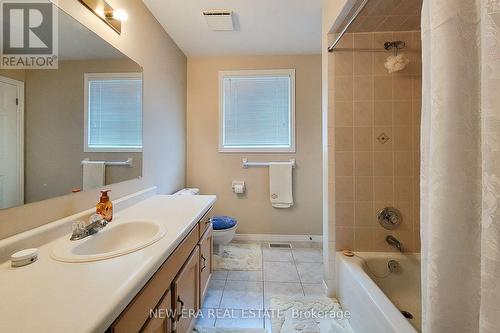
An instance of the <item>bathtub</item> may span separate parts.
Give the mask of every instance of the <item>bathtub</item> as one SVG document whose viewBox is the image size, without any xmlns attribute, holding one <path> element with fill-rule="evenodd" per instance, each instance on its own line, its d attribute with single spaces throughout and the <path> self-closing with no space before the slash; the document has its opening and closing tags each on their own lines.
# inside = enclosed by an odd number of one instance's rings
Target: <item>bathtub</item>
<svg viewBox="0 0 500 333">
<path fill-rule="evenodd" d="M 351 316 L 350 321 L 352 327 L 356 333 L 415 333 L 420 331 L 421 323 L 420 263 L 420 254 L 407 254 L 376 252 L 356 252 L 354 257 L 347 257 L 338 251 L 336 258 L 336 288 L 337 296 L 344 309 L 350 312 Z M 400 265 L 399 269 L 385 277 L 389 273 L 387 262 L 392 259 L 396 260 Z M 414 319 L 406 319 L 400 311 L 408 311 Z"/>
</svg>

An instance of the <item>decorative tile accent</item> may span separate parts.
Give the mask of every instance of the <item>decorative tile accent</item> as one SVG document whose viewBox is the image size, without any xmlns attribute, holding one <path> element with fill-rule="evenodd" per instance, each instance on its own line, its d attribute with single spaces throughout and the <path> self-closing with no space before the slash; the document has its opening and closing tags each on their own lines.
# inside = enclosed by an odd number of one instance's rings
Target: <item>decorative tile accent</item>
<svg viewBox="0 0 500 333">
<path fill-rule="evenodd" d="M 384 144 L 390 140 L 390 138 L 387 134 L 383 132 L 383 133 L 380 134 L 377 138 L 378 141 L 382 144 Z"/>
</svg>

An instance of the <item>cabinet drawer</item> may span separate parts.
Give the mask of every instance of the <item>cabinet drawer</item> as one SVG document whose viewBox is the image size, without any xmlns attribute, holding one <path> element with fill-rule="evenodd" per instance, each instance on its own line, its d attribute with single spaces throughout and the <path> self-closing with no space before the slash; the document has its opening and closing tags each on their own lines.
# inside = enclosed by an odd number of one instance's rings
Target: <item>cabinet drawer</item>
<svg viewBox="0 0 500 333">
<path fill-rule="evenodd" d="M 200 240 L 208 228 L 210 225 L 211 227 L 211 222 L 210 218 L 211 216 L 211 212 L 212 208 L 210 208 L 201 219 L 198 223 L 199 225 L 199 238 Z"/>
<path fill-rule="evenodd" d="M 114 333 L 135 333 L 139 331 L 144 324 L 149 318 L 150 310 L 155 308 L 164 294 L 170 289 L 170 286 L 175 277 L 199 241 L 199 224 L 195 226 L 188 235 L 163 264 L 132 301 L 110 327 L 110 331 Z"/>
</svg>

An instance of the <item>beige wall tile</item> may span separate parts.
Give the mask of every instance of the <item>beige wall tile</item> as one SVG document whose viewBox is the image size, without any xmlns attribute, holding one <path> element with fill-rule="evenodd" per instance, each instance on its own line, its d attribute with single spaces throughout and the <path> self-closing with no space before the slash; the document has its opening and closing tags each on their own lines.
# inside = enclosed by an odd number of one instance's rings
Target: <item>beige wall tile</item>
<svg viewBox="0 0 500 333">
<path fill-rule="evenodd" d="M 374 37 L 372 33 L 355 33 L 353 37 L 353 44 L 355 49 L 371 49 L 373 46 L 373 41 Z M 364 52 L 370 54 L 373 52 Z"/>
<path fill-rule="evenodd" d="M 373 166 L 373 172 L 374 176 L 393 176 L 394 172 L 394 166 L 393 168 L 394 163 L 393 152 L 374 152 L 373 161 L 374 159 Z"/>
<path fill-rule="evenodd" d="M 373 77 L 371 76 L 354 76 L 353 95 L 353 99 L 356 100 L 372 100 L 373 98 Z"/>
<path fill-rule="evenodd" d="M 411 99 L 412 97 L 412 77 L 408 76 L 394 76 L 393 81 L 393 97 L 400 100 L 405 99 Z"/>
<path fill-rule="evenodd" d="M 373 211 L 373 201 L 356 201 L 354 204 L 354 215 L 355 227 L 375 227 L 376 216 L 374 216 Z"/>
<path fill-rule="evenodd" d="M 343 250 L 347 249 L 352 250 L 354 249 L 354 229 L 350 227 L 337 227 L 336 230 L 336 238 L 335 236 L 337 250 Z"/>
<path fill-rule="evenodd" d="M 387 100 L 392 99 L 393 95 L 393 87 L 392 83 L 393 79 L 392 76 L 375 76 L 374 79 L 374 99 L 377 100 Z"/>
<path fill-rule="evenodd" d="M 335 177 L 335 197 L 337 201 L 353 201 L 354 199 L 354 178 L 352 177 Z"/>
<path fill-rule="evenodd" d="M 335 52 L 334 60 L 335 75 L 338 76 L 343 76 L 352 75 L 353 73 L 353 54 L 352 52 L 348 52 L 338 51 L 340 52 Z"/>
<path fill-rule="evenodd" d="M 339 101 L 352 100 L 353 98 L 353 80 L 352 76 L 344 76 L 340 77 L 335 77 L 335 82 L 333 88 L 336 100 Z"/>
<path fill-rule="evenodd" d="M 342 102 L 337 102 L 335 103 L 334 118 L 335 119 L 334 126 L 336 127 L 340 127 L 353 126 L 353 103 L 350 101 L 340 101 Z"/>
<path fill-rule="evenodd" d="M 353 128 L 351 127 L 338 127 L 334 129 L 335 133 L 334 132 L 335 142 L 335 150 L 338 151 L 352 151 L 353 149 Z"/>
<path fill-rule="evenodd" d="M 373 251 L 373 229 L 371 228 L 360 228 L 356 227 L 354 230 L 354 250 L 357 251 Z"/>
<path fill-rule="evenodd" d="M 394 201 L 394 193 L 393 189 L 394 183 L 393 177 L 374 177 L 373 183 L 374 193 L 374 201 Z"/>
<path fill-rule="evenodd" d="M 384 65 L 387 59 L 391 54 L 392 53 L 386 52 L 374 52 L 373 55 L 373 74 L 379 76 L 390 76 L 390 75 Z"/>
<path fill-rule="evenodd" d="M 411 138 L 412 132 L 412 128 L 410 127 L 394 127 L 393 132 L 394 130 L 394 151 L 411 151 L 412 147 L 412 142 Z"/>
<path fill-rule="evenodd" d="M 353 125 L 358 127 L 373 126 L 373 113 L 374 106 L 373 101 L 354 101 L 353 106 Z"/>
<path fill-rule="evenodd" d="M 413 153 L 411 152 L 395 152 L 394 155 L 395 176 L 410 176 L 412 175 Z"/>
<path fill-rule="evenodd" d="M 393 149 L 393 143 L 394 139 L 392 127 L 380 127 L 376 126 L 378 127 L 374 127 L 373 138 L 374 145 L 373 150 L 376 151 L 392 151 Z M 382 143 L 377 139 L 381 134 L 386 134 L 389 138 L 388 142 Z"/>
<path fill-rule="evenodd" d="M 353 176 L 354 174 L 353 170 L 354 168 L 354 161 L 353 152 L 349 151 L 350 152 L 336 152 L 335 155 L 335 175 L 338 176 Z"/>
<path fill-rule="evenodd" d="M 412 103 L 411 99 L 409 100 L 397 100 L 393 101 L 393 126 L 412 126 Z"/>
<path fill-rule="evenodd" d="M 337 201 L 336 204 L 335 215 L 336 221 L 336 225 L 339 226 L 346 226 L 353 227 L 354 225 L 354 202 L 341 202 Z"/>
<path fill-rule="evenodd" d="M 395 177 L 394 182 L 394 200 L 399 201 L 410 201 L 412 197 L 412 181 L 411 177 Z"/>
<path fill-rule="evenodd" d="M 373 149 L 373 131 L 372 127 L 355 127 L 354 130 L 354 150 L 357 151 L 372 151 Z"/>
<path fill-rule="evenodd" d="M 354 75 L 372 75 L 373 71 L 373 53 L 369 52 L 354 52 L 353 57 L 353 66 L 354 64 L 353 71 Z"/>
<path fill-rule="evenodd" d="M 374 126 L 392 126 L 393 122 L 392 115 L 392 101 L 378 100 L 379 101 L 374 101 Z"/>
<path fill-rule="evenodd" d="M 373 177 L 367 177 L 362 176 L 358 177 L 355 177 L 354 181 L 355 183 L 354 197 L 356 201 L 371 201 L 373 198 Z"/>
<path fill-rule="evenodd" d="M 355 152 L 354 155 L 354 175 L 357 176 L 372 176 L 373 174 L 373 153 L 371 152 Z"/>
<path fill-rule="evenodd" d="M 400 227 L 399 225 L 398 230 L 413 230 L 413 209 L 412 205 L 410 201 L 396 201 L 393 206 L 394 207 L 398 209 L 401 213 L 402 217 L 402 221 Z"/>
</svg>

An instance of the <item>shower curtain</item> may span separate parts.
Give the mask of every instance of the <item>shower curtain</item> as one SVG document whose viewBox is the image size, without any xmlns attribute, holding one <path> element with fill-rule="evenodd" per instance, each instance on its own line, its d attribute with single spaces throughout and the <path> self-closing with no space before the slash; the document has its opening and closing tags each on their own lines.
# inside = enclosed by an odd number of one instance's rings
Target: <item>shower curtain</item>
<svg viewBox="0 0 500 333">
<path fill-rule="evenodd" d="M 500 332 L 500 0 L 424 0 L 422 16 L 423 96 L 421 154 L 421 208 L 423 332 L 441 333 Z"/>
</svg>

